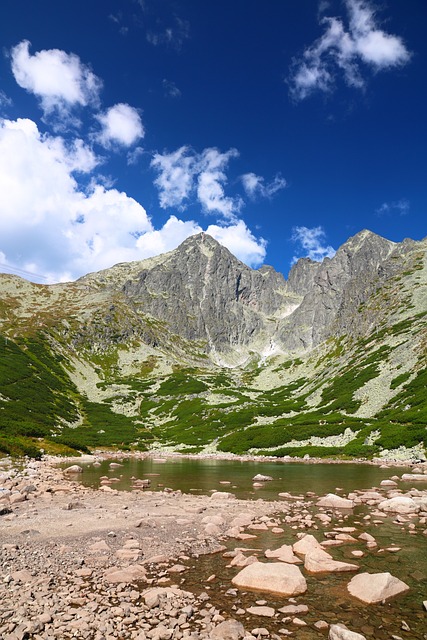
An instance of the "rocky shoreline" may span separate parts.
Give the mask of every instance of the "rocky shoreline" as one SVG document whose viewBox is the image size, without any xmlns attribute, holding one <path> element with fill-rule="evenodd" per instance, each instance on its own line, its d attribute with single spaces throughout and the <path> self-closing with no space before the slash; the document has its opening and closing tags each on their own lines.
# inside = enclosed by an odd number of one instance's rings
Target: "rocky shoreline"
<svg viewBox="0 0 427 640">
<path fill-rule="evenodd" d="M 310 612 L 310 591 L 317 588 L 317 576 L 339 575 L 356 570 L 359 582 L 372 556 L 396 558 L 401 550 L 394 544 L 384 549 L 367 529 L 371 524 L 379 530 L 388 523 L 407 535 L 408 545 L 415 539 L 427 542 L 427 463 L 412 468 L 413 488 L 404 492 L 399 486 L 401 476 L 394 476 L 368 491 L 355 491 L 346 496 L 331 494 L 327 496 L 280 494 L 274 502 L 238 500 L 228 491 L 218 491 L 209 496 L 182 495 L 180 491 L 153 492 L 136 483 L 133 492 L 119 492 L 107 484 L 96 490 L 83 487 L 72 474 L 55 467 L 56 459 L 46 457 L 41 461 L 27 461 L 21 466 L 0 466 L 0 540 L 2 565 L 0 587 L 0 637 L 6 640 L 74 638 L 103 639 L 165 640 L 186 638 L 228 640 L 295 637 L 305 639 L 326 636 L 348 640 L 375 638 L 427 638 L 420 630 L 427 619 L 422 603 L 427 600 L 427 593 L 420 597 L 417 589 L 414 619 L 396 621 L 398 634 L 363 623 L 355 629 L 341 627 L 338 611 L 325 620 Z M 275 565 L 280 575 L 288 570 L 309 583 L 304 599 L 283 587 L 272 586 Z M 249 566 L 256 579 L 250 585 L 236 577 Z M 266 562 L 270 563 L 267 582 L 261 583 L 256 575 Z M 216 565 L 221 572 L 221 577 L 200 568 Z M 270 543 L 273 537 L 277 549 L 264 549 L 264 539 Z M 355 524 L 352 512 L 365 509 Z M 389 601 L 388 592 L 380 592 L 380 600 Z M 348 585 L 353 574 L 349 573 L 343 587 Z M 281 584 L 290 585 L 289 576 Z M 370 571 L 369 584 L 375 582 Z"/>
</svg>

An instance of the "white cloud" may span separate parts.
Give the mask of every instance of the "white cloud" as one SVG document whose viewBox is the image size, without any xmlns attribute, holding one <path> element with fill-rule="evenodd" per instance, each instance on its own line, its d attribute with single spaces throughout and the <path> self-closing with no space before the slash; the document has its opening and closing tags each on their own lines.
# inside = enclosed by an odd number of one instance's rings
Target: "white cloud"
<svg viewBox="0 0 427 640">
<path fill-rule="evenodd" d="M 256 238 L 241 219 L 227 226 L 209 225 L 206 232 L 216 239 L 218 242 L 228 248 L 232 254 L 239 258 L 244 263 L 254 268 L 260 266 L 265 259 L 267 242 L 262 238 Z"/>
<path fill-rule="evenodd" d="M 205 214 L 217 214 L 228 220 L 233 220 L 243 204 L 240 198 L 233 198 L 225 194 L 224 188 L 228 181 L 225 171 L 231 159 L 239 156 L 237 149 L 231 149 L 223 153 L 215 148 L 206 148 L 199 155 L 187 146 L 183 146 L 174 152 L 161 154 L 157 153 L 153 158 L 151 165 L 159 174 L 154 183 L 158 189 L 161 208 L 176 207 L 180 210 L 191 196 L 195 196 Z"/>
<path fill-rule="evenodd" d="M 91 70 L 88 66 L 83 64 L 78 56 L 74 54 L 69 54 L 59 49 L 43 50 L 31 55 L 29 51 L 30 41 L 24 40 L 14 47 L 11 52 L 12 66 L 12 71 L 16 81 L 20 86 L 39 98 L 45 115 L 56 113 L 64 115 L 74 106 L 80 106 L 97 105 L 102 84 L 100 80 Z"/>
<path fill-rule="evenodd" d="M 228 219 L 233 220 L 236 214 L 240 209 L 243 203 L 240 198 L 232 198 L 225 195 L 224 186 L 227 182 L 227 178 L 225 171 L 230 159 L 238 157 L 238 151 L 234 148 L 222 154 L 217 148 L 208 148 L 203 151 L 198 161 L 198 172 L 197 196 L 205 213 L 217 213 Z"/>
<path fill-rule="evenodd" d="M 124 193 L 95 184 L 88 193 L 80 188 L 73 174 L 77 172 L 89 171 L 96 165 L 96 159 L 80 140 L 67 145 L 62 138 L 41 135 L 35 123 L 27 119 L 0 122 L 0 249 L 10 263 L 30 271 L 47 274 L 51 280 L 73 278 L 87 271 L 110 266 L 115 259 L 138 259 L 135 235 L 153 229 L 144 208 Z"/>
<path fill-rule="evenodd" d="M 407 199 L 403 198 L 398 201 L 388 202 L 384 202 L 375 212 L 380 216 L 387 215 L 392 215 L 396 213 L 402 216 L 408 214 L 410 209 L 410 203 Z"/>
<path fill-rule="evenodd" d="M 189 196 L 193 188 L 193 182 L 196 171 L 196 158 L 188 146 L 182 146 L 174 152 L 154 155 L 151 165 L 159 174 L 154 183 L 157 187 L 159 191 L 159 201 L 162 208 L 174 207 L 181 208 L 184 202 Z"/>
<path fill-rule="evenodd" d="M 109 148 L 116 144 L 126 147 L 128 147 L 134 144 L 143 137 L 145 132 L 140 115 L 137 109 L 125 103 L 119 103 L 110 108 L 104 113 L 96 116 L 102 126 L 102 130 L 98 137 L 100 143 Z"/>
<path fill-rule="evenodd" d="M 258 197 L 270 198 L 276 193 L 287 186 L 286 180 L 278 173 L 271 182 L 266 184 L 264 178 L 251 172 L 241 176 L 242 183 L 246 192 L 249 197 L 254 198 Z"/>
<path fill-rule="evenodd" d="M 305 50 L 301 59 L 294 60 L 289 83 L 293 97 L 300 100 L 305 98 L 315 91 L 331 91 L 336 78 L 341 70 L 347 85 L 362 89 L 366 85 L 362 74 L 363 68 L 362 63 L 371 67 L 373 71 L 385 70 L 406 64 L 411 56 L 400 37 L 386 33 L 377 26 L 374 10 L 368 0 L 345 0 L 349 25 L 347 30 L 341 19 L 336 17 L 320 17 L 320 24 L 325 27 L 324 34 Z M 323 11 L 329 8 L 324 4 Z"/>
<path fill-rule="evenodd" d="M 66 142 L 62 137 L 42 135 L 34 122 L 26 118 L 14 121 L 0 119 L 0 261 L 7 269 L 25 275 L 32 273 L 50 282 L 71 280 L 88 272 L 110 267 L 115 263 L 143 259 L 175 248 L 187 237 L 203 230 L 197 222 L 180 220 L 172 215 L 161 228 L 156 230 L 144 208 L 133 198 L 92 178 L 88 189 L 83 189 L 75 177 L 82 173 L 91 174 L 99 161 L 81 139 Z M 265 254 L 265 241 L 254 237 L 241 220 L 225 226 L 212 225 L 205 229 L 248 264 L 259 265 Z M 205 159 L 205 169 L 221 166 L 220 160 L 212 153 L 209 162 Z"/>
<path fill-rule="evenodd" d="M 303 226 L 297 226 L 293 228 L 292 239 L 295 242 L 301 245 L 303 252 L 299 251 L 299 255 L 294 256 L 292 262 L 296 262 L 301 257 L 307 257 L 315 261 L 321 261 L 326 257 L 332 258 L 336 252 L 331 245 L 325 245 L 324 241 L 326 236 L 325 232 L 321 226 L 310 228 Z"/>
</svg>

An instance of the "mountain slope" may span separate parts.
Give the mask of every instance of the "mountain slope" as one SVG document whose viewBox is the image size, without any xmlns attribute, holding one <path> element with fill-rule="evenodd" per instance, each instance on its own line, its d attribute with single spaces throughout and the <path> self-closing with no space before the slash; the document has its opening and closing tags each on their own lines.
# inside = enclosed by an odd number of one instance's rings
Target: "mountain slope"
<svg viewBox="0 0 427 640">
<path fill-rule="evenodd" d="M 268 266 L 253 271 L 205 233 L 189 238 L 173 252 L 139 262 L 119 265 L 71 283 L 48 286 L 31 284 L 15 276 L 0 275 L 0 450 L 34 452 L 34 446 L 56 451 L 101 446 L 146 448 L 154 444 L 191 451 L 214 450 L 257 453 L 368 456 L 399 447 L 413 447 L 411 455 L 421 456 L 427 439 L 426 382 L 427 241 L 394 243 L 364 230 L 345 243 L 333 258 L 317 263 L 303 258 L 292 268 L 288 280 Z"/>
</svg>

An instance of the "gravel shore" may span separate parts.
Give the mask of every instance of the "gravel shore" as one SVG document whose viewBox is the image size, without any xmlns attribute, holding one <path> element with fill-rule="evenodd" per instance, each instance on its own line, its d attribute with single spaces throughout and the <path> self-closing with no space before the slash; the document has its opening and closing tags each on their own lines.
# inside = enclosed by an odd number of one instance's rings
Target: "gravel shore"
<svg viewBox="0 0 427 640">
<path fill-rule="evenodd" d="M 119 492 L 107 485 L 95 490 L 82 487 L 74 474 L 55 467 L 51 459 L 28 461 L 21 467 L 4 467 L 0 472 L 0 535 L 1 557 L 0 600 L 0 638 L 7 640 L 77 638 L 98 640 L 127 639 L 179 640 L 183 638 L 229 640 L 261 638 L 281 638 L 291 635 L 307 638 L 325 634 L 330 625 L 320 619 L 308 629 L 306 623 L 295 615 L 286 617 L 283 628 L 268 624 L 269 616 L 275 620 L 281 615 L 262 600 L 257 600 L 246 610 L 237 604 L 222 609 L 211 595 L 216 576 L 204 577 L 197 589 L 187 587 L 186 574 L 206 554 L 223 554 L 238 569 L 260 560 L 264 552 L 255 544 L 255 555 L 247 555 L 244 544 L 265 530 L 279 535 L 287 528 L 298 538 L 327 525 L 336 527 L 325 534 L 324 549 L 349 542 L 341 530 L 347 516 L 335 512 L 345 502 L 368 505 L 374 515 L 382 504 L 384 517 L 393 512 L 399 526 L 424 536 L 427 532 L 427 492 L 414 488 L 410 495 L 401 493 L 392 479 L 378 491 L 353 493 L 345 498 L 336 496 L 315 504 L 316 496 L 295 497 L 283 495 L 274 503 L 261 500 L 241 501 L 225 490 L 206 496 L 183 495 L 179 492 L 153 492 L 137 485 L 132 492 Z M 420 479 L 427 474 L 426 465 L 420 465 Z M 228 596 L 235 597 L 237 593 L 230 582 Z M 328 571 L 341 564 L 330 559 Z M 230 551 L 230 541 L 234 541 L 236 547 Z M 397 507 L 396 498 L 404 498 Z M 247 612 L 256 617 L 242 617 Z"/>
</svg>

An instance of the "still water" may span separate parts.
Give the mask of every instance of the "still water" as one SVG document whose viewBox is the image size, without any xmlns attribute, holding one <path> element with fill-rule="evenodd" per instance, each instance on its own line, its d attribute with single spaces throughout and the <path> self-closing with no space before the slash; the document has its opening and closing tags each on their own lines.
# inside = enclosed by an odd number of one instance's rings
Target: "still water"
<svg viewBox="0 0 427 640">
<path fill-rule="evenodd" d="M 334 492 L 338 487 L 345 492 L 378 486 L 382 479 L 390 478 L 396 471 L 399 476 L 409 470 L 404 467 L 384 469 L 372 465 L 348 464 L 261 462 L 217 459 L 165 458 L 160 462 L 155 458 L 140 459 L 130 458 L 119 460 L 121 467 L 110 469 L 110 460 L 103 460 L 98 468 L 90 464 L 79 463 L 83 468 L 83 472 L 78 479 L 86 486 L 99 487 L 101 478 L 105 476 L 116 479 L 112 487 L 119 490 L 131 490 L 132 478 L 151 480 L 150 490 L 162 490 L 166 487 L 186 493 L 201 494 L 209 494 L 212 490 L 229 491 L 241 499 L 261 498 L 267 500 L 274 500 L 281 491 L 299 495 L 312 490 L 318 495 Z M 259 488 L 253 488 L 253 477 L 257 474 L 270 475 L 274 479 Z"/>
<path fill-rule="evenodd" d="M 297 627 L 281 616 L 270 619 L 244 614 L 236 617 L 236 609 L 243 611 L 263 599 L 277 610 L 288 603 L 288 599 L 268 594 L 245 592 L 229 593 L 232 578 L 238 570 L 227 566 L 228 561 L 221 553 L 188 559 L 186 572 L 177 582 L 195 593 L 208 592 L 212 603 L 229 616 L 240 618 L 246 628 L 265 627 L 281 636 L 284 626 L 299 640 L 313 640 L 326 636 L 313 626 L 319 620 L 324 620 L 329 624 L 344 623 L 352 630 L 362 634 L 368 640 L 427 640 L 427 614 L 422 604 L 427 598 L 427 539 L 424 525 L 416 520 L 413 526 L 409 520 L 400 524 L 391 517 L 365 519 L 372 509 L 361 504 L 341 520 L 337 514 L 330 525 L 316 525 L 314 533 L 318 540 L 335 526 L 355 526 L 356 535 L 364 531 L 374 536 L 378 546 L 370 550 L 361 542 L 332 549 L 332 555 L 337 560 L 353 562 L 352 549 L 363 549 L 364 557 L 356 561 L 362 571 L 373 573 L 388 571 L 408 584 L 411 591 L 383 604 L 366 605 L 349 596 L 346 586 L 352 575 L 346 574 L 307 575 L 308 592 L 296 600 L 309 606 L 309 612 L 302 616 L 307 626 Z M 99 487 L 102 476 L 116 479 L 111 487 L 121 490 L 131 490 L 133 478 L 151 480 L 150 490 L 161 491 L 166 487 L 195 495 L 208 494 L 214 490 L 233 492 L 238 498 L 275 500 L 280 492 L 302 495 L 310 491 L 320 495 L 332 492 L 346 493 L 378 486 L 382 480 L 410 471 L 404 467 L 382 469 L 377 466 L 356 464 L 328 464 L 265 462 L 211 459 L 167 458 L 159 461 L 155 458 L 119 460 L 121 467 L 110 469 L 110 460 L 103 460 L 99 467 L 81 463 L 83 472 L 78 479 L 86 486 Z M 278 536 L 269 531 L 257 533 L 257 539 L 238 543 L 241 548 L 248 547 L 247 555 L 254 553 L 264 562 L 264 550 L 295 542 L 297 531 L 286 525 L 278 503 L 277 521 L 283 526 L 283 533 Z M 259 473 L 274 478 L 256 490 L 253 486 L 253 477 Z M 305 503 L 309 511 L 315 516 L 315 501 Z M 230 550 L 236 547 L 236 540 L 224 542 Z M 399 482 L 399 489 L 409 490 L 412 485 Z M 419 489 L 427 489 L 427 482 L 417 483 Z M 389 551 L 390 544 L 397 545 L 398 552 Z"/>
</svg>

